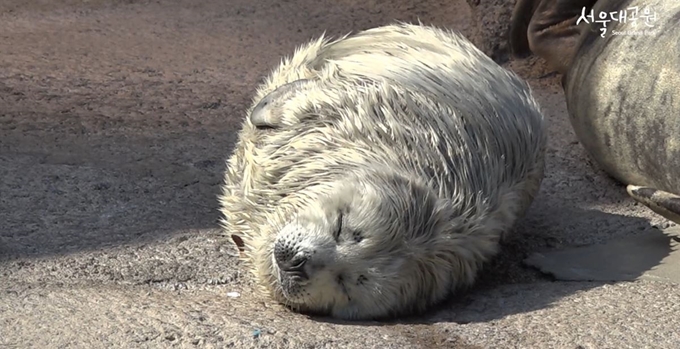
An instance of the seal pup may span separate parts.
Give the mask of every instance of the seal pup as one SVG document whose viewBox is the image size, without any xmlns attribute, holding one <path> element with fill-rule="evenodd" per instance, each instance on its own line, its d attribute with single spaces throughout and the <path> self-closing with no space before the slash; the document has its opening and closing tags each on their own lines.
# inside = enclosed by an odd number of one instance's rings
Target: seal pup
<svg viewBox="0 0 680 349">
<path fill-rule="evenodd" d="M 527 83 L 494 62 L 460 34 L 430 26 L 396 23 L 332 40 L 323 36 L 299 47 L 276 68 L 258 88 L 228 163 L 220 201 L 223 227 L 230 234 L 257 280 L 274 299 L 295 311 L 351 320 L 367 320 L 419 313 L 446 299 L 454 292 L 472 284 L 485 263 L 498 253 L 501 240 L 524 215 L 538 192 L 543 176 L 546 137 L 544 119 Z"/>
</svg>

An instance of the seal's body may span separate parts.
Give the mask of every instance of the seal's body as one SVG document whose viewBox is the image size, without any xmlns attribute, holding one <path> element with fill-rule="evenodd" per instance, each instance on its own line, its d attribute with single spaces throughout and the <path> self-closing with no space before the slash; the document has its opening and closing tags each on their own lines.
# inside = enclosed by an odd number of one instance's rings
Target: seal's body
<svg viewBox="0 0 680 349">
<path fill-rule="evenodd" d="M 510 43 L 514 53 L 521 54 L 530 51 L 545 59 L 548 64 L 562 74 L 568 111 L 575 134 L 594 160 L 610 175 L 628 186 L 627 191 L 632 197 L 668 219 L 680 223 L 680 97 L 680 29 L 680 2 L 673 0 L 518 0 L 512 16 Z M 605 19 L 606 25 L 595 21 Z"/>
<path fill-rule="evenodd" d="M 259 88 L 228 165 L 221 201 L 224 227 L 242 250 L 256 277 L 275 299 L 299 311 L 325 314 L 344 319 L 372 319 L 424 311 L 459 288 L 472 284 L 481 266 L 498 252 L 500 238 L 522 217 L 538 191 L 543 175 L 545 144 L 544 119 L 526 83 L 491 60 L 460 35 L 426 26 L 399 24 L 375 28 L 333 41 L 321 38 L 299 48 L 292 57 L 285 59 Z"/>
<path fill-rule="evenodd" d="M 585 33 L 572 65 L 565 78 L 565 94 L 571 123 L 580 142 L 603 169 L 612 176 L 625 184 L 651 188 L 643 190 L 633 187 L 627 188 L 630 194 L 659 213 L 679 223 L 678 214 L 679 200 L 672 196 L 655 194 L 656 190 L 680 195 L 680 2 L 673 0 L 600 0 L 593 9 L 595 14 L 602 12 L 628 12 L 628 22 L 610 22 L 603 36 L 600 24 L 591 24 L 592 29 Z M 655 205 L 665 206 L 670 212 L 659 212 Z M 632 22 L 633 8 L 637 8 L 637 20 Z"/>
</svg>

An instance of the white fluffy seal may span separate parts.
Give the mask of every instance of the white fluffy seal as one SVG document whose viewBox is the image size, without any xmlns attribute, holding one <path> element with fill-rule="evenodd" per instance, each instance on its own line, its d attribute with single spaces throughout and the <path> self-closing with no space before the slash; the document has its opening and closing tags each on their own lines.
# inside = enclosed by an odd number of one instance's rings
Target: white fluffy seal
<svg viewBox="0 0 680 349">
<path fill-rule="evenodd" d="M 496 64 L 461 35 L 433 27 L 403 23 L 374 28 L 333 41 L 323 37 L 302 46 L 282 62 L 258 89 L 230 159 L 220 200 L 224 228 L 241 248 L 257 279 L 275 299 L 297 311 L 327 315 L 345 319 L 374 319 L 422 312 L 464 286 L 471 285 L 482 265 L 498 252 L 500 239 L 524 214 L 539 189 L 543 176 L 545 144 L 544 118 L 526 82 Z"/>
</svg>

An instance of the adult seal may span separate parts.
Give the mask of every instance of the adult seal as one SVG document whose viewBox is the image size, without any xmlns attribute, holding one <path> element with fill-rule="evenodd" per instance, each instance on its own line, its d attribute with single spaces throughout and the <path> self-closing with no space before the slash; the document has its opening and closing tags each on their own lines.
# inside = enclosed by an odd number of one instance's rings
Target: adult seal
<svg viewBox="0 0 680 349">
<path fill-rule="evenodd" d="M 680 89 L 679 85 L 680 57 L 680 2 L 671 0 L 518 0 L 513 12 L 509 41 L 513 53 L 518 56 L 531 52 L 545 59 L 548 65 L 563 75 L 563 83 L 570 120 L 577 138 L 595 161 L 610 175 L 627 186 L 628 194 L 654 211 L 680 224 L 680 180 L 677 175 L 680 171 Z M 606 20 L 606 25 L 601 24 L 598 20 Z"/>
<path fill-rule="evenodd" d="M 628 13 L 626 22 L 610 22 L 604 31 L 599 23 L 589 23 L 590 30 L 584 32 L 582 40 L 571 66 L 565 77 L 565 96 L 572 126 L 580 142 L 603 169 L 619 181 L 627 185 L 627 191 L 634 198 L 670 220 L 680 223 L 680 161 L 680 53 L 680 2 L 672 0 L 599 0 L 592 9 L 594 13 Z M 636 21 L 630 20 L 637 13 Z"/>
<path fill-rule="evenodd" d="M 228 162 L 220 203 L 225 231 L 231 235 L 256 278 L 271 297 L 296 311 L 352 320 L 376 319 L 423 312 L 461 288 L 471 285 L 484 264 L 498 252 L 500 240 L 526 212 L 539 189 L 543 176 L 546 137 L 544 119 L 527 83 L 495 63 L 460 35 L 433 27 L 400 23 L 374 28 L 334 40 L 322 37 L 299 47 L 292 56 L 284 59 L 259 87 Z"/>
</svg>

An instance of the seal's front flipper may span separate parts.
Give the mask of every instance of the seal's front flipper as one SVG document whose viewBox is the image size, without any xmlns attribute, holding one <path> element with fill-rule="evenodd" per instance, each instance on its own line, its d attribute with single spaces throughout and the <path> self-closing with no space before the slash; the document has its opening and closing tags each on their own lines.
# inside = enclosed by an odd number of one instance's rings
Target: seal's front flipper
<svg viewBox="0 0 680 349">
<path fill-rule="evenodd" d="M 301 90 L 304 85 L 311 80 L 301 79 L 280 86 L 260 100 L 260 101 L 254 108 L 250 115 L 250 121 L 256 128 L 278 128 L 282 126 L 282 108 L 283 104 Z"/>
<path fill-rule="evenodd" d="M 648 187 L 629 185 L 628 184 L 627 189 L 628 194 L 637 201 L 645 205 L 658 214 L 676 223 L 680 224 L 680 196 L 667 192 Z"/>
</svg>

